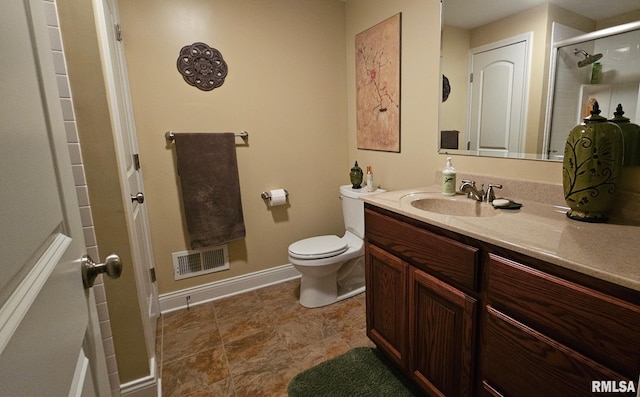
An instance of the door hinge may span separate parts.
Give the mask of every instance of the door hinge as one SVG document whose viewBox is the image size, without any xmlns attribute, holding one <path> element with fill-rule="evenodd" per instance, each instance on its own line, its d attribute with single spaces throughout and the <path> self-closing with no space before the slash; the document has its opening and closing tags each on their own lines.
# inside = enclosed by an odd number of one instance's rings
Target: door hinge
<svg viewBox="0 0 640 397">
<path fill-rule="evenodd" d="M 122 37 L 122 33 L 121 29 L 120 24 L 115 24 L 114 27 L 116 40 L 121 42 L 123 40 Z"/>
<path fill-rule="evenodd" d="M 149 269 L 151 282 L 154 283 L 156 282 L 156 275 L 155 268 L 151 268 Z"/>
<path fill-rule="evenodd" d="M 134 167 L 136 171 L 140 169 L 141 168 L 140 163 L 139 154 L 135 153 L 137 154 L 133 154 L 133 157 Z"/>
<path fill-rule="evenodd" d="M 470 73 L 470 83 L 474 82 L 473 81 L 473 73 Z"/>
</svg>

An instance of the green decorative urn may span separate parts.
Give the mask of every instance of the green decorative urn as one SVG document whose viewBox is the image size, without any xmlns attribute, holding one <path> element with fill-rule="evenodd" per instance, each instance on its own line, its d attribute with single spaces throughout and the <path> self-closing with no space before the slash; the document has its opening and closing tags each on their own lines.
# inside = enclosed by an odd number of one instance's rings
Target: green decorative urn
<svg viewBox="0 0 640 397">
<path fill-rule="evenodd" d="M 350 179 L 352 186 L 353 189 L 360 189 L 363 178 L 363 171 L 358 165 L 357 161 L 356 161 L 350 172 Z"/>
<path fill-rule="evenodd" d="M 563 184 L 565 200 L 570 209 L 567 213 L 568 217 L 575 220 L 589 222 L 608 222 L 608 216 L 607 212 L 611 208 L 616 190 L 617 178 L 622 164 L 623 150 L 622 131 L 618 126 L 600 115 L 599 103 L 595 102 L 590 116 L 584 119 L 584 123 L 573 128 L 569 134 L 565 148 L 563 164 Z"/>
<path fill-rule="evenodd" d="M 631 123 L 629 118 L 623 116 L 624 114 L 623 108 L 621 104 L 618 104 L 614 117 L 610 121 L 617 124 L 622 129 L 623 145 L 624 149 L 623 166 L 627 166 L 640 165 L 640 128 L 637 124 Z"/>
</svg>

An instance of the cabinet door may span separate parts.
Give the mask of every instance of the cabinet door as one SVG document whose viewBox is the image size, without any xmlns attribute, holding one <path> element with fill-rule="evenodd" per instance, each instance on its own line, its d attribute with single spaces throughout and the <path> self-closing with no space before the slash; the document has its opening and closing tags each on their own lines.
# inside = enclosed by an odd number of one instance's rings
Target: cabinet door
<svg viewBox="0 0 640 397">
<path fill-rule="evenodd" d="M 367 244 L 366 249 L 366 294 L 367 334 L 370 339 L 394 361 L 401 367 L 405 368 L 406 336 L 406 306 L 407 264 L 400 259 L 372 244 Z"/>
<path fill-rule="evenodd" d="M 409 345 L 410 357 L 409 368 L 413 378 L 421 387 L 431 395 L 442 396 L 472 396 L 473 380 L 473 351 L 475 338 L 477 301 L 472 297 L 456 289 L 434 277 L 420 270 L 412 268 L 409 273 Z"/>
</svg>

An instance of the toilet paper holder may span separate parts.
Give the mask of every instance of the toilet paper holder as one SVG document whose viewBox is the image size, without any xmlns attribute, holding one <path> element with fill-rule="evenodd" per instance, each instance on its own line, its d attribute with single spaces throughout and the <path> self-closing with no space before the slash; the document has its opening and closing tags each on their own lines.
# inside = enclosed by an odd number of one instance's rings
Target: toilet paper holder
<svg viewBox="0 0 640 397">
<path fill-rule="evenodd" d="M 265 192 L 267 191 L 261 193 L 262 200 L 263 199 L 271 199 L 271 195 L 270 192 Z M 287 190 L 285 189 L 284 191 L 286 196 L 288 197 L 289 194 Z"/>
</svg>

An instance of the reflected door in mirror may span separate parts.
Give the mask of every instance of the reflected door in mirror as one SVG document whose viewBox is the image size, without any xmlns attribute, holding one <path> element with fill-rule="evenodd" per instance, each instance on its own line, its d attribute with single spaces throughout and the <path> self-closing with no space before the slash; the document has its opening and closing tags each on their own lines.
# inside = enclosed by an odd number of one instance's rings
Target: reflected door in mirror
<svg viewBox="0 0 640 397">
<path fill-rule="evenodd" d="M 472 64 L 473 76 L 471 97 L 469 149 L 484 152 L 490 152 L 494 155 L 507 154 L 511 152 L 522 152 L 524 142 L 526 110 L 525 99 L 528 95 L 526 82 L 527 64 L 527 41 L 519 41 L 512 44 L 472 54 Z"/>
</svg>

